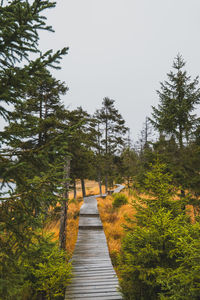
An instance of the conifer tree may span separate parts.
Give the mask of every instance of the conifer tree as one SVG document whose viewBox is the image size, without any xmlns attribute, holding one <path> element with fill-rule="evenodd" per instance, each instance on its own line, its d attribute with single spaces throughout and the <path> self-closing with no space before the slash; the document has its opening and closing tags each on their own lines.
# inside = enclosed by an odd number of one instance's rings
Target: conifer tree
<svg viewBox="0 0 200 300">
<path fill-rule="evenodd" d="M 122 244 L 121 258 L 120 263 L 121 275 L 121 286 L 123 295 L 125 299 L 133 300 L 180 299 L 198 299 L 199 295 L 200 287 L 198 283 L 199 279 L 199 275 L 196 271 L 199 267 L 199 263 L 196 258 L 200 250 L 200 246 L 199 241 L 200 237 L 199 230 L 200 226 L 198 221 L 192 225 L 189 214 L 182 210 L 183 202 L 176 197 L 176 189 L 172 184 L 172 176 L 166 172 L 166 166 L 157 160 L 155 164 L 151 166 L 150 170 L 147 172 L 143 188 L 143 193 L 148 194 L 148 198 L 138 196 L 133 205 L 136 211 L 133 217 L 128 219 L 128 225 L 125 226 L 126 234 Z M 194 250 L 194 257 L 190 254 Z M 192 248 L 187 246 L 192 244 Z"/>
<path fill-rule="evenodd" d="M 137 175 L 138 163 L 138 156 L 134 150 L 128 147 L 123 150 L 123 151 L 120 158 L 121 159 L 121 163 L 120 168 L 118 172 L 121 173 L 122 178 L 124 178 L 127 183 L 128 189 L 131 187 L 131 182 L 132 184 L 133 178 Z"/>
<path fill-rule="evenodd" d="M 59 119 L 63 107 L 59 104 L 60 109 L 55 105 L 54 100 L 58 100 L 57 96 L 65 90 L 50 74 L 45 68 L 50 67 L 57 67 L 62 56 L 67 53 L 67 47 L 54 53 L 50 50 L 43 54 L 38 47 L 39 35 L 39 29 L 53 31 L 51 27 L 46 25 L 46 19 L 43 12 L 47 9 L 55 7 L 55 2 L 39 0 L 30 1 L 20 0 L 12 1 L 1 1 L 0 12 L 1 16 L 0 21 L 0 98 L 1 104 L 0 113 L 9 123 L 5 132 L 1 132 L 1 140 L 0 167 L 3 184 L 13 179 L 16 184 L 16 189 L 7 195 L 0 193 L 1 201 L 0 246 L 1 250 L 0 261 L 1 268 L 0 287 L 0 299 L 20 299 L 27 295 L 27 299 L 40 299 L 46 296 L 56 299 L 62 295 L 66 284 L 63 280 L 69 278 L 69 268 L 65 269 L 66 263 L 64 259 L 66 255 L 54 244 L 40 231 L 44 224 L 45 216 L 49 205 L 56 206 L 64 189 L 60 189 L 63 182 L 63 172 L 64 158 L 67 152 L 66 143 L 69 132 L 66 128 L 60 128 L 61 123 Z M 45 280 L 52 283 L 51 291 L 41 285 Z M 3 103 L 13 104 L 15 111 L 10 113 Z M 39 112 L 45 112 L 43 116 L 38 116 L 38 105 L 42 103 L 43 110 Z M 47 101 L 51 101 L 53 109 L 57 114 L 53 116 Z M 31 61 L 30 54 L 35 53 L 36 59 Z M 42 98 L 44 90 L 48 97 L 46 101 Z M 44 88 L 41 96 L 39 85 Z M 46 271 L 42 268 L 46 262 Z M 54 259 L 57 270 L 52 263 Z M 53 259 L 49 260 L 49 254 Z M 45 77 L 42 83 L 42 76 Z"/>
<path fill-rule="evenodd" d="M 0 79 L 1 83 L 0 88 L 0 113 L 5 119 L 9 113 L 4 104 L 16 103 L 21 96 L 21 94 L 28 83 L 31 82 L 34 76 L 39 70 L 45 66 L 49 66 L 57 68 L 59 61 L 63 55 L 67 53 L 68 48 L 64 48 L 54 53 L 50 50 L 43 54 L 38 47 L 39 37 L 38 31 L 41 30 L 53 31 L 51 26 L 46 25 L 46 18 L 43 13 L 47 9 L 55 7 L 55 2 L 39 0 L 31 2 L 23 0 L 17 0 L 13 1 L 1 1 L 0 8 L 0 39 L 1 43 L 0 48 Z M 38 56 L 34 61 L 30 59 L 30 53 L 34 53 Z"/>
<path fill-rule="evenodd" d="M 110 99 L 106 97 L 103 100 L 101 109 L 96 111 L 95 117 L 97 118 L 101 133 L 100 143 L 102 150 L 102 152 L 104 159 L 105 179 L 106 193 L 108 188 L 108 177 L 112 175 L 112 165 L 113 155 L 119 151 L 124 144 L 124 135 L 127 131 L 127 127 L 125 126 L 125 122 L 121 115 L 118 111 L 114 106 L 115 101 Z"/>
<path fill-rule="evenodd" d="M 194 112 L 200 102 L 200 90 L 198 86 L 199 81 L 197 76 L 193 81 L 184 69 L 185 63 L 182 57 L 179 54 L 175 59 L 173 65 L 174 70 L 167 74 L 168 80 L 161 84 L 161 88 L 158 92 L 160 101 L 158 107 L 153 107 L 151 122 L 156 130 L 157 129 L 160 134 L 160 139 L 155 146 L 156 150 L 167 164 L 170 170 L 173 174 L 176 185 L 180 185 L 184 188 L 181 190 L 181 194 L 184 198 L 185 193 L 185 189 L 192 189 L 191 180 L 191 169 L 188 164 L 191 158 L 187 150 L 187 148 L 194 138 L 194 133 L 196 132 L 199 120 Z"/>
<path fill-rule="evenodd" d="M 74 128 L 74 133 L 73 137 L 68 139 L 69 145 L 69 150 L 71 154 L 71 170 L 70 177 L 72 177 L 75 194 L 76 197 L 76 179 L 81 179 L 82 193 L 84 198 L 86 196 L 85 185 L 84 179 L 90 178 L 92 174 L 92 169 L 93 159 L 94 155 L 92 149 L 94 148 L 96 133 L 94 126 L 94 121 L 88 113 L 81 108 L 83 107 L 78 107 L 77 109 L 70 112 L 68 112 L 67 122 L 69 127 Z"/>
<path fill-rule="evenodd" d="M 173 66 L 174 72 L 167 73 L 168 80 L 161 84 L 161 88 L 158 94 L 160 101 L 158 108 L 152 106 L 153 110 L 151 121 L 153 125 L 159 132 L 161 134 L 172 136 L 177 140 L 180 149 L 184 148 L 184 142 L 188 142 L 191 136 L 194 131 L 197 124 L 197 118 L 194 112 L 195 108 L 200 101 L 200 90 L 198 87 L 198 77 L 191 81 L 191 77 L 187 75 L 187 72 L 183 69 L 185 65 L 183 58 L 178 54 L 174 61 Z"/>
</svg>

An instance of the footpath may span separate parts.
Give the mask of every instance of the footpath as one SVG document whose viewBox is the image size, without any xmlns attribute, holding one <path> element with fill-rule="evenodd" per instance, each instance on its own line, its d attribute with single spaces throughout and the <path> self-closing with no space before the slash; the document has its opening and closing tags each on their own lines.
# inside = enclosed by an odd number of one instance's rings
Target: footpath
<svg viewBox="0 0 200 300">
<path fill-rule="evenodd" d="M 112 265 L 102 224 L 99 215 L 96 198 L 100 197 L 100 194 L 95 196 L 85 197 L 84 202 L 80 210 L 79 229 L 78 237 L 74 253 L 72 258 L 73 272 L 73 277 L 72 282 L 66 291 L 65 300 L 75 299 L 88 300 L 96 299 L 99 300 L 121 300 L 122 297 L 118 291 L 118 279 Z M 113 192 L 118 193 L 125 187 L 121 185 L 117 185 L 117 187 Z"/>
</svg>

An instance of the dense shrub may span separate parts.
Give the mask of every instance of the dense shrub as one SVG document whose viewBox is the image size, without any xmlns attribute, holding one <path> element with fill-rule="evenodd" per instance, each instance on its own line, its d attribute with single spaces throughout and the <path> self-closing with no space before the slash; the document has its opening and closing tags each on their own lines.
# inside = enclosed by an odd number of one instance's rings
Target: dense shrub
<svg viewBox="0 0 200 300">
<path fill-rule="evenodd" d="M 40 236 L 39 240 L 33 241 L 29 248 L 25 250 L 21 257 L 17 260 L 13 260 L 12 271 L 13 272 L 12 277 L 7 277 L 5 273 L 0 279 L 0 299 L 9 300 L 41 300 L 45 299 L 50 300 L 59 300 L 63 298 L 66 287 L 70 281 L 71 275 L 71 264 L 67 262 L 68 258 L 65 252 L 60 250 L 57 244 L 53 242 L 51 236 L 45 237 Z"/>
<path fill-rule="evenodd" d="M 121 193 L 117 194 L 113 194 L 113 200 L 114 198 L 112 205 L 113 203 L 113 207 L 116 208 L 121 207 L 121 206 L 126 204 L 128 203 L 128 199 L 126 195 Z"/>
</svg>

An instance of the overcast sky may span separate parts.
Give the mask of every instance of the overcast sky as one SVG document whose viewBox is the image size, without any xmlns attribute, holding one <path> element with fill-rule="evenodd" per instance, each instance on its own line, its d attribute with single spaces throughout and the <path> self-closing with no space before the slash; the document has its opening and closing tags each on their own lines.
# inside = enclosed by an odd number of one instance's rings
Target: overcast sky
<svg viewBox="0 0 200 300">
<path fill-rule="evenodd" d="M 151 105 L 158 105 L 156 90 L 160 87 L 159 82 L 166 79 L 166 73 L 170 71 L 174 57 L 180 52 L 187 62 L 186 69 L 193 78 L 200 74 L 200 0 L 58 0 L 57 7 L 47 12 L 48 22 L 55 29 L 55 33 L 42 33 L 40 47 L 44 50 L 52 48 L 56 50 L 69 45 L 69 54 L 62 60 L 62 70 L 54 72 L 55 77 L 67 83 L 69 91 L 64 98 L 64 103 L 72 109 L 80 106 L 92 113 L 101 106 L 102 99 L 107 96 L 115 100 L 117 107 L 131 129 L 132 135 L 136 140 L 146 116 L 151 116 Z"/>
</svg>

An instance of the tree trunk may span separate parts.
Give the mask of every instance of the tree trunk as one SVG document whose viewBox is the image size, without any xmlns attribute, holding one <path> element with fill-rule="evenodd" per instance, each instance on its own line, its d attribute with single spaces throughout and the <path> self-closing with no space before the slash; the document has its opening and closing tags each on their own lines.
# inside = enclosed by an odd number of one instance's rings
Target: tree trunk
<svg viewBox="0 0 200 300">
<path fill-rule="evenodd" d="M 86 196 L 85 183 L 83 178 L 81 178 L 81 182 L 82 192 L 83 197 L 87 197 Z"/>
<path fill-rule="evenodd" d="M 42 105 L 43 103 L 41 98 L 40 100 L 40 106 L 39 117 L 40 121 L 41 121 L 43 117 L 42 112 Z M 38 136 L 38 145 L 41 146 L 42 142 L 42 133 L 40 129 Z"/>
<path fill-rule="evenodd" d="M 127 179 L 128 185 L 128 189 L 130 189 L 130 177 L 129 175 Z"/>
<path fill-rule="evenodd" d="M 108 118 L 106 118 L 105 125 L 105 154 L 106 160 L 105 175 L 105 191 L 107 194 L 108 190 L 108 170 L 109 166 L 108 161 Z M 107 107 L 106 109 L 106 117 L 107 115 Z"/>
<path fill-rule="evenodd" d="M 75 178 L 73 183 L 74 187 L 74 199 L 77 199 L 77 193 L 76 186 L 76 182 Z"/>
<path fill-rule="evenodd" d="M 179 127 L 179 146 L 182 152 L 183 146 L 183 130 L 181 124 Z"/>
<path fill-rule="evenodd" d="M 102 187 L 101 180 L 101 176 L 100 171 L 98 175 L 98 179 L 99 189 L 100 195 L 102 195 Z"/>
<path fill-rule="evenodd" d="M 64 174 L 63 179 L 64 191 L 63 200 L 61 206 L 60 228 L 59 237 L 59 241 L 60 249 L 66 250 L 66 244 L 67 226 L 67 219 L 68 201 L 69 182 L 70 170 L 70 160 L 67 156 L 66 161 L 66 163 L 64 167 Z"/>
<path fill-rule="evenodd" d="M 108 191 L 108 178 L 106 173 L 105 178 L 105 193 L 109 192 Z"/>
</svg>

